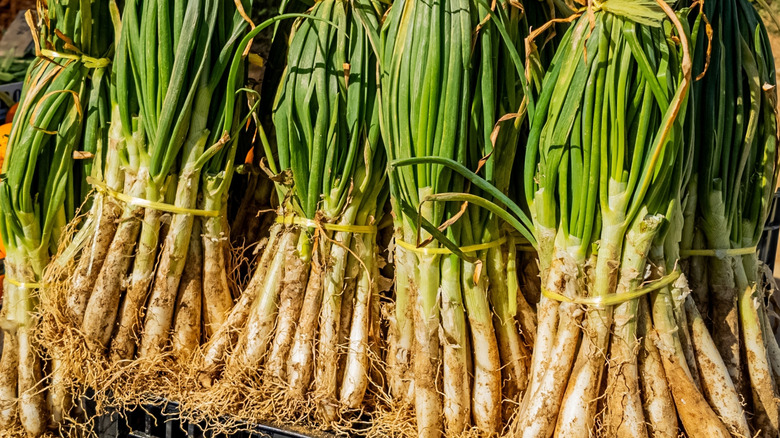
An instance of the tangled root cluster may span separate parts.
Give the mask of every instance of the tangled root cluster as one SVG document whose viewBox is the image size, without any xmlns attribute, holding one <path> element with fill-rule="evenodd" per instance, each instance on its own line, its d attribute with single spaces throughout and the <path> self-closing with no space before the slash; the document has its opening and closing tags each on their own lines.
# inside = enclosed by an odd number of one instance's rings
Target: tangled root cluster
<svg viewBox="0 0 780 438">
<path fill-rule="evenodd" d="M 177 389 L 181 384 L 182 366 L 166 352 L 151 358 L 112 362 L 108 358 L 104 346 L 88 338 L 65 309 L 70 288 L 69 275 L 75 271 L 76 260 L 70 259 L 63 263 L 64 257 L 57 257 L 55 262 L 49 264 L 44 279 L 45 286 L 41 293 L 45 295 L 40 301 L 35 342 L 39 349 L 39 354 L 50 364 L 56 363 L 63 380 L 57 385 L 64 385 L 75 405 L 65 410 L 62 427 L 68 429 L 66 436 L 81 431 L 79 435 L 90 434 L 97 418 L 110 413 L 129 411 L 143 405 L 155 405 L 170 397 L 182 393 Z M 65 251 L 74 234 L 74 227 L 70 226 L 58 253 Z M 83 409 L 81 403 L 89 404 L 90 409 Z M 53 383 L 48 380 L 49 389 Z"/>
<path fill-rule="evenodd" d="M 204 347 L 194 352 L 189 360 L 178 359 L 166 351 L 152 357 L 118 361 L 110 361 L 103 345 L 89 338 L 67 312 L 67 301 L 70 291 L 70 277 L 75 270 L 78 259 L 57 257 L 57 262 L 50 264 L 45 275 L 45 298 L 41 302 L 36 340 L 41 355 L 50 363 L 57 362 L 64 380 L 60 383 L 75 402 L 73 407 L 65 412 L 62 429 L 64 435 L 94 436 L 98 419 L 108 414 L 116 415 L 170 402 L 179 403 L 176 415 L 182 421 L 201 425 L 208 431 L 227 434 L 250 429 L 253 424 L 283 425 L 285 429 L 297 429 L 308 434 L 312 431 L 330 432 L 345 436 L 372 431 L 390 436 L 415 435 L 410 409 L 397 415 L 409 416 L 402 425 L 397 419 L 375 407 L 390 406 L 389 398 L 384 391 L 384 361 L 370 348 L 370 384 L 362 406 L 371 408 L 346 411 L 341 408 L 337 420 L 325 422 L 320 414 L 323 403 L 329 403 L 314 392 L 301 396 L 292 395 L 287 384 L 256 369 L 227 368 L 213 384 L 204 385 L 200 374 L 204 363 Z M 247 258 L 247 248 L 230 248 L 233 268 L 229 276 L 234 289 L 241 290 L 250 277 L 246 274 L 256 262 Z M 63 254 L 75 233 L 72 226 L 58 253 Z"/>
</svg>

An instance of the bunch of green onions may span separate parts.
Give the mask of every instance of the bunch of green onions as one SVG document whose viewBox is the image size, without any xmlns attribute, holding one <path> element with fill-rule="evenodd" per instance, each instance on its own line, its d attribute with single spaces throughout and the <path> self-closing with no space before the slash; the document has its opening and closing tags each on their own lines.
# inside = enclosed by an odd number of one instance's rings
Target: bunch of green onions
<svg viewBox="0 0 780 438">
<path fill-rule="evenodd" d="M 516 321 L 516 275 L 507 269 L 513 248 L 506 254 L 502 247 L 505 238 L 499 220 L 507 220 L 534 242 L 528 230 L 531 224 L 518 207 L 513 210 L 525 223 L 512 217 L 493 201 L 508 204 L 509 177 L 525 114 L 527 87 L 518 50 L 529 28 L 524 14 L 509 2 L 500 2 L 493 8 L 486 2 L 466 1 L 394 2 L 381 33 L 382 130 L 391 163 L 390 188 L 395 221 L 395 299 L 387 357 L 389 386 L 394 399 L 414 403 L 419 436 L 457 435 L 473 428 L 489 434 L 500 432 L 513 411 L 512 404 L 525 389 L 527 372 L 526 353 Z M 474 169 L 486 175 L 472 189 Z M 476 45 L 471 43 L 476 31 Z"/>
<path fill-rule="evenodd" d="M 647 434 L 647 422 L 654 428 L 657 419 L 652 411 L 646 417 L 639 398 L 638 365 L 635 352 L 637 323 L 643 298 L 624 295 L 641 285 L 650 247 L 681 189 L 686 157 L 682 135 L 690 76 L 690 58 L 686 49 L 688 35 L 667 5 L 650 1 L 630 2 L 611 0 L 591 6 L 569 29 L 547 72 L 532 119 L 525 169 L 525 192 L 534 222 L 542 276 L 543 295 L 537 309 L 538 321 L 528 387 L 520 407 L 516 431 L 517 436 L 580 436 L 594 433 L 605 370 L 608 378 L 605 427 L 617 436 L 642 436 Z M 622 367 L 605 369 L 606 351 Z M 609 297 L 617 293 L 624 297 L 612 304 Z M 675 32 L 683 47 L 671 41 Z"/>
<path fill-rule="evenodd" d="M 760 17 L 750 2 L 739 0 L 722 0 L 705 3 L 701 10 L 711 25 L 712 35 L 711 45 L 704 39 L 697 41 L 695 70 L 703 79 L 694 85 L 697 112 L 693 124 L 697 165 L 690 190 L 692 201 L 686 210 L 685 225 L 690 232 L 683 248 L 696 255 L 686 262 L 702 332 L 710 331 L 717 349 L 712 355 L 720 358 L 720 379 L 730 395 L 726 404 L 721 391 L 714 391 L 702 372 L 701 380 L 708 400 L 732 433 L 748 435 L 774 436 L 780 433 L 780 409 L 777 405 L 780 350 L 768 324 L 763 283 L 755 249 L 768 213 L 771 196 L 776 183 L 777 139 L 775 64 L 766 30 Z"/>
<path fill-rule="evenodd" d="M 76 6 L 57 1 L 41 4 L 39 10 L 37 57 L 28 70 L 19 109 L 15 116 L 3 166 L 3 176 L 0 185 L 0 233 L 7 249 L 3 325 L 4 346 L 0 366 L 0 428 L 11 431 L 18 420 L 29 436 L 39 436 L 51 426 L 59 426 L 69 408 L 69 396 L 63 386 L 59 352 L 50 351 L 51 363 L 45 368 L 35 338 L 39 300 L 48 300 L 47 289 L 43 283 L 45 269 L 63 237 L 63 228 L 74 216 L 76 207 L 82 202 L 79 171 L 86 172 L 90 165 L 82 166 L 73 160 L 75 152 L 88 157 L 105 144 L 106 133 L 99 128 L 103 120 L 106 95 L 106 70 L 111 61 L 102 57 L 110 55 L 112 48 L 110 36 L 113 2 L 83 2 Z M 42 390 L 44 369 L 51 370 L 49 391 Z"/>
<path fill-rule="evenodd" d="M 777 181 L 778 137 L 775 67 L 765 26 L 749 0 L 680 1 L 677 12 L 664 0 L 594 0 L 575 12 L 568 1 L 408 0 L 342 0 L 282 1 L 279 15 L 256 26 L 249 19 L 255 0 L 126 0 L 121 21 L 115 1 L 41 2 L 37 57 L 28 69 L 0 180 L 0 231 L 7 251 L 0 365 L 0 434 L 15 429 L 36 437 L 78 415 L 70 390 L 96 389 L 97 397 L 140 399 L 117 383 L 179 371 L 182 383 L 195 376 L 211 397 L 182 404 L 250 417 L 259 413 L 339 427 L 376 408 L 388 390 L 395 421 L 414 410 L 418 437 L 512 434 L 525 437 L 606 435 L 612 437 L 687 436 L 691 438 L 780 435 L 780 348 L 769 323 L 765 280 L 755 251 Z M 257 122 L 267 180 L 252 177 L 237 223 L 247 225 L 258 200 L 277 199 L 269 235 L 240 295 L 231 255 L 228 205 L 233 177 L 245 145 L 241 133 L 257 110 L 273 117 L 271 140 Z M 285 62 L 263 93 L 276 92 L 273 103 L 242 87 L 251 39 L 274 25 L 274 58 Z M 395 284 L 383 334 L 378 230 L 388 200 L 393 211 Z M 538 253 L 542 293 L 535 310 L 518 283 L 517 233 Z M 526 37 L 552 13 L 570 17 L 548 25 L 544 44 Z M 253 226 L 244 241 L 254 244 L 265 231 Z M 296 17 L 288 36 L 277 25 Z"/>
<path fill-rule="evenodd" d="M 246 33 L 251 24 L 243 11 L 251 9 L 251 0 L 239 4 L 225 0 L 186 2 L 127 1 L 125 7 L 112 74 L 110 131 L 108 144 L 90 175 L 96 194 L 86 220 L 68 248 L 58 255 L 57 266 L 76 268 L 67 274 L 62 309 L 69 325 L 82 332 L 89 348 L 109 359 L 89 366 L 109 375 L 73 372 L 95 381 L 79 382 L 106 394 L 115 389 L 106 384 L 123 363 L 135 358 L 156 361 L 170 353 L 184 361 L 221 324 L 234 301 L 227 283 L 229 268 L 225 254 L 225 198 L 232 179 L 239 131 L 245 124 L 241 87 L 245 69 L 242 53 L 251 39 Z M 64 354 L 81 357 L 79 344 L 66 345 Z M 274 19 L 257 26 L 255 33 L 275 23 Z"/>
<path fill-rule="evenodd" d="M 276 223 L 271 227 L 269 240 L 249 283 L 223 325 L 206 347 L 200 381 L 209 386 L 221 373 L 226 384 L 234 385 L 236 376 L 248 371 L 269 389 L 283 384 L 285 396 L 317 402 L 319 417 L 330 423 L 348 409 L 360 409 L 368 384 L 369 349 L 378 344 L 379 305 L 378 298 L 378 253 L 374 229 L 387 195 L 384 180 L 384 152 L 380 144 L 376 79 L 376 60 L 368 33 L 376 33 L 383 6 L 373 1 L 324 0 L 317 3 L 294 24 L 287 54 L 287 64 L 279 85 L 273 111 L 276 142 L 275 149 L 261 136 L 269 169 L 273 174 L 280 206 Z"/>
</svg>

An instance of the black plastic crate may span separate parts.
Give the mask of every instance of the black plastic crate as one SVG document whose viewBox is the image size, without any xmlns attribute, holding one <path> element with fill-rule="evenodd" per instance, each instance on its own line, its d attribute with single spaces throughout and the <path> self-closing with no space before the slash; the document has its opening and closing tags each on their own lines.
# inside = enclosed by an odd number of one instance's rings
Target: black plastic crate
<svg viewBox="0 0 780 438">
<path fill-rule="evenodd" d="M 198 430 L 189 430 L 185 432 L 179 431 L 181 434 L 173 435 L 176 436 L 198 438 L 204 437 L 205 438 L 288 438 L 302 436 L 306 435 L 289 434 L 291 433 L 286 431 L 272 432 L 259 431 L 255 432 L 238 432 L 229 436 L 223 435 L 222 434 L 218 435 L 205 434 Z M 158 436 L 139 431 L 131 431 L 127 436 L 134 438 L 166 438 L 171 435 Z"/>
<path fill-rule="evenodd" d="M 758 245 L 758 255 L 760 260 L 764 263 L 772 270 L 774 270 L 775 260 L 780 234 L 780 201 L 780 189 L 774 195 L 767 220 Z"/>
<path fill-rule="evenodd" d="M 180 421 L 178 413 L 178 404 L 173 402 L 163 402 L 158 405 L 147 405 L 126 413 L 127 424 L 130 430 L 127 436 L 135 438 L 312 438 L 312 436 L 272 426 L 262 425 L 247 425 L 247 430 L 228 435 L 204 432 L 204 425 Z M 328 437 L 328 434 L 317 434 L 318 437 Z"/>
<path fill-rule="evenodd" d="M 186 427 L 183 428 L 181 423 L 178 419 L 178 407 L 170 403 L 164 403 L 159 405 L 146 405 L 125 413 L 126 420 L 130 429 L 132 430 L 130 436 L 135 436 L 151 438 L 175 438 L 193 436 L 197 435 L 189 435 Z"/>
<path fill-rule="evenodd" d="M 257 424 L 247 425 L 245 430 L 228 435 L 204 432 L 205 423 L 190 423 L 180 419 L 178 403 L 162 400 L 157 403 L 140 406 L 134 409 L 121 412 L 114 410 L 109 410 L 101 416 L 96 417 L 95 407 L 90 397 L 85 397 L 82 401 L 81 406 L 87 416 L 94 419 L 93 425 L 95 434 L 101 438 L 256 438 L 332 438 L 331 434 L 323 433 L 309 434 L 288 430 L 283 427 Z"/>
<path fill-rule="evenodd" d="M 108 409 L 105 413 L 100 416 L 96 416 L 96 410 L 94 402 L 91 398 L 91 391 L 86 397 L 82 398 L 79 408 L 83 410 L 86 417 L 93 419 L 92 427 L 96 435 L 102 438 L 114 438 L 127 437 L 130 432 L 129 428 L 121 413 L 113 409 Z"/>
</svg>

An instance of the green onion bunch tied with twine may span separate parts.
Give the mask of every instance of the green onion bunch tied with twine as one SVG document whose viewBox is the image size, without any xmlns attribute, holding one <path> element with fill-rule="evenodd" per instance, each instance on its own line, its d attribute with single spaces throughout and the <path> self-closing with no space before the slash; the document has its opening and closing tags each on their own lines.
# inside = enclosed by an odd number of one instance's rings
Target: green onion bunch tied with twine
<svg viewBox="0 0 780 438">
<path fill-rule="evenodd" d="M 78 383 L 85 387 L 98 388 L 98 395 L 134 398 L 132 391 L 116 391 L 109 383 L 137 358 L 153 365 L 172 353 L 183 368 L 189 355 L 220 326 L 234 302 L 227 280 L 229 268 L 226 257 L 225 200 L 232 178 L 239 134 L 253 110 L 246 111 L 243 85 L 246 69 L 243 54 L 253 36 L 282 18 L 271 19 L 255 27 L 245 14 L 251 10 L 252 1 L 205 0 L 164 2 L 133 0 L 124 5 L 112 75 L 109 143 L 89 181 L 96 191 L 93 206 L 69 247 L 60 253 L 54 265 L 67 269 L 61 310 L 69 327 L 77 328 L 98 363 L 86 364 L 96 373 L 71 373 L 91 380 Z M 82 357 L 80 341 L 69 346 L 66 354 Z"/>
<path fill-rule="evenodd" d="M 533 220 L 539 254 L 543 294 L 537 309 L 538 324 L 531 363 L 529 384 L 521 403 L 514 434 L 525 437 L 578 436 L 595 433 L 597 425 L 618 436 L 645 436 L 665 419 L 649 408 L 646 414 L 639 393 L 638 376 L 650 372 L 636 354 L 638 322 L 646 308 L 646 294 L 668 285 L 677 275 L 663 277 L 641 288 L 650 248 L 672 212 L 680 209 L 678 200 L 690 160 L 683 129 L 691 79 L 688 31 L 665 2 L 606 0 L 584 9 L 566 33 L 548 70 L 532 116 L 524 174 L 524 189 Z M 605 416 L 599 415 L 599 401 L 606 395 Z M 654 377 L 663 376 L 663 370 L 656 368 Z M 614 361 L 623 367 L 606 366 Z M 601 385 L 606 372 L 607 387 Z"/>
<path fill-rule="evenodd" d="M 385 156 L 380 137 L 375 55 L 369 33 L 377 33 L 384 5 L 374 1 L 320 0 L 295 22 L 289 40 L 286 65 L 272 109 L 276 143 L 272 146 L 261 133 L 265 157 L 281 204 L 264 250 L 248 284 L 223 326 L 207 345 L 200 380 L 204 385 L 214 385 L 217 378 L 231 387 L 239 375 L 248 373 L 272 397 L 315 404 L 317 418 L 330 424 L 349 410 L 360 410 L 369 384 L 371 351 L 375 356 L 379 343 L 379 263 L 375 229 L 388 194 L 385 179 Z M 277 412 L 293 413 L 295 403 L 286 403 Z M 259 399 L 248 404 L 264 402 Z"/>
<path fill-rule="evenodd" d="M 707 376 L 707 368 L 700 367 L 700 382 L 707 400 L 732 434 L 774 436 L 780 433 L 780 408 L 777 403 L 780 365 L 780 349 L 768 323 L 766 300 L 767 285 L 755 251 L 768 214 L 777 177 L 777 144 L 778 140 L 775 62 L 763 21 L 751 2 L 740 0 L 717 0 L 693 6 L 707 19 L 712 35 L 711 41 L 700 37 L 696 43 L 694 74 L 703 78 L 693 85 L 696 109 L 692 123 L 694 134 L 695 166 L 688 194 L 690 200 L 684 217 L 686 233 L 681 247 L 692 255 L 683 265 L 689 278 L 694 303 L 686 306 L 690 318 L 699 325 L 698 331 L 712 337 L 715 346 L 708 351 L 718 373 L 718 381 Z"/>
<path fill-rule="evenodd" d="M 395 1 L 381 30 L 381 88 L 383 135 L 390 160 L 390 188 L 395 230 L 395 300 L 390 319 L 387 357 L 389 390 L 399 406 L 406 401 L 415 407 L 418 436 L 456 435 L 472 430 L 491 435 L 502 431 L 527 383 L 528 351 L 519 331 L 532 331 L 532 325 L 517 324 L 518 288 L 514 270 L 515 247 L 500 225 L 505 221 L 525 235 L 526 240 L 536 243 L 530 232 L 531 222 L 507 197 L 513 160 L 525 121 L 526 108 L 532 107 L 520 49 L 528 32 L 527 16 L 511 2 L 462 1 Z"/>
<path fill-rule="evenodd" d="M 111 29 L 116 10 L 115 2 L 87 1 L 76 5 L 58 1 L 40 2 L 37 12 L 36 58 L 27 71 L 19 108 L 14 118 L 0 182 L 0 230 L 7 252 L 3 320 L 4 347 L 0 367 L 0 429 L 10 431 L 19 426 L 30 436 L 40 436 L 51 427 L 59 427 L 71 404 L 67 388 L 63 385 L 62 360 L 57 351 L 49 351 L 47 361 L 40 357 L 38 342 L 35 337 L 40 301 L 50 300 L 43 280 L 45 269 L 63 237 L 64 227 L 74 216 L 84 197 L 83 179 L 93 165 L 92 158 L 106 146 L 107 133 L 103 126 L 107 119 L 108 80 L 113 41 Z M 34 24 L 32 12 L 28 12 L 28 23 Z M 48 388 L 43 378 L 44 369 L 48 374 Z M 89 159 L 75 162 L 74 155 Z"/>
</svg>

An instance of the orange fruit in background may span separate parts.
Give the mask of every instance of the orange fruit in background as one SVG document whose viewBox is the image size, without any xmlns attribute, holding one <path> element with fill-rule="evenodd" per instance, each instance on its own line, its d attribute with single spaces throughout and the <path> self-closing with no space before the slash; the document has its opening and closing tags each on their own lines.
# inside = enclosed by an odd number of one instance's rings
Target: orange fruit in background
<svg viewBox="0 0 780 438">
<path fill-rule="evenodd" d="M 11 123 L 6 123 L 4 124 L 0 124 L 0 164 L 1 166 L 4 158 L 6 145 L 11 132 Z"/>
<path fill-rule="evenodd" d="M 9 109 L 7 113 L 5 118 L 5 122 L 6 124 L 10 124 L 11 123 L 20 103 L 17 102 Z M 9 128 L 9 133 L 10 131 L 10 126 Z"/>
</svg>

